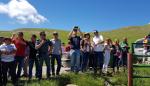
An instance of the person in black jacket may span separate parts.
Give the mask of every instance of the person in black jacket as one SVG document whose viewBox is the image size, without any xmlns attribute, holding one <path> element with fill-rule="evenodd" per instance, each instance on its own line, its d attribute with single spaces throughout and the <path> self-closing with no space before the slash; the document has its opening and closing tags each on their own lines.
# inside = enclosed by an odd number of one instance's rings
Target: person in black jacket
<svg viewBox="0 0 150 86">
<path fill-rule="evenodd" d="M 31 80 L 32 76 L 32 71 L 34 63 L 35 63 L 36 69 L 36 75 L 34 76 L 38 77 L 38 68 L 39 64 L 38 59 L 36 56 L 37 54 L 37 50 L 35 48 L 36 39 L 36 35 L 33 34 L 31 38 L 31 41 L 27 42 L 27 43 L 29 47 L 29 80 Z"/>
</svg>

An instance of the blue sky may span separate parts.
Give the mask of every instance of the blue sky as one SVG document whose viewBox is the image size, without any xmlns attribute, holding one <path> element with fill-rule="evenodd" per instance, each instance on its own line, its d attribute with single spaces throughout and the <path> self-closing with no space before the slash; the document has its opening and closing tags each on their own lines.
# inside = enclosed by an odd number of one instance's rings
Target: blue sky
<svg viewBox="0 0 150 86">
<path fill-rule="evenodd" d="M 108 30 L 116 29 L 122 27 L 127 26 L 140 25 L 144 25 L 150 23 L 150 10 L 149 12 L 150 4 L 150 0 L 27 0 L 28 4 L 29 3 L 37 10 L 38 14 L 42 15 L 46 20 L 42 22 L 35 23 L 34 21 L 28 21 L 24 23 L 19 23 L 23 21 L 17 21 L 18 17 L 11 17 L 6 13 L 1 13 L 0 11 L 0 30 L 11 30 L 13 29 L 26 27 L 28 28 L 32 27 L 45 28 L 52 28 L 57 29 L 70 30 L 73 26 L 77 25 L 80 26 L 81 30 L 85 31 L 86 32 L 92 31 L 93 29 L 97 29 L 101 31 Z M 0 0 L 0 3 L 5 4 L 9 3 L 12 0 Z"/>
</svg>

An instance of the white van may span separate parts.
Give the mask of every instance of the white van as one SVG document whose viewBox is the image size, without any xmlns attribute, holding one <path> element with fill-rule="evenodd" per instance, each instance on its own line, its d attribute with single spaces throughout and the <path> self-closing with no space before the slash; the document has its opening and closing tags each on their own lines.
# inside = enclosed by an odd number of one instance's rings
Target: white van
<svg viewBox="0 0 150 86">
<path fill-rule="evenodd" d="M 143 44 L 142 44 L 144 40 L 144 38 L 143 38 L 136 40 L 134 46 L 133 47 L 134 51 L 134 55 L 138 55 L 138 57 L 136 58 L 144 60 L 141 62 L 144 63 L 150 62 L 150 57 L 146 57 L 145 55 L 146 55 L 145 53 Z M 150 55 L 150 52 L 148 52 L 147 55 L 149 55 Z M 137 43 L 137 44 L 136 45 L 136 43 Z M 141 43 L 141 44 L 140 45 L 140 43 Z M 146 59 L 147 59 L 147 60 L 146 61 Z"/>
</svg>

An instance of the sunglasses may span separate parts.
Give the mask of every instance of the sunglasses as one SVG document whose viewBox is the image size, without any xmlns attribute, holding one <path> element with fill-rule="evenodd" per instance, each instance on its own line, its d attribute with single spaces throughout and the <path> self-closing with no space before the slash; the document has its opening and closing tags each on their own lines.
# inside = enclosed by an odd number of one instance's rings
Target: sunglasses
<svg viewBox="0 0 150 86">
<path fill-rule="evenodd" d="M 46 34 L 41 34 L 41 36 L 46 36 Z"/>
</svg>

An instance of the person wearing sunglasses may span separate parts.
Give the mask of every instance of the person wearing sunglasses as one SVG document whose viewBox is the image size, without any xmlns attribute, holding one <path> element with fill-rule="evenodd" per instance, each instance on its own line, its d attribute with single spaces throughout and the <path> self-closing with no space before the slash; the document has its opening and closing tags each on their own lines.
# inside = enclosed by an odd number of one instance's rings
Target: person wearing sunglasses
<svg viewBox="0 0 150 86">
<path fill-rule="evenodd" d="M 51 78 L 50 77 L 50 61 L 49 52 L 52 50 L 49 50 L 53 48 L 51 48 L 52 46 L 52 42 L 46 38 L 46 33 L 44 32 L 40 32 L 40 40 L 37 40 L 35 47 L 35 49 L 39 50 L 37 51 L 39 55 L 39 70 L 38 74 L 39 72 L 39 77 L 38 77 L 40 81 L 42 78 L 42 72 L 43 62 L 45 61 L 47 69 L 47 79 Z"/>
</svg>

